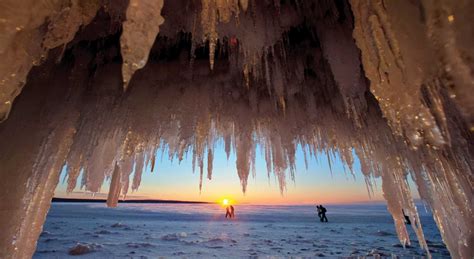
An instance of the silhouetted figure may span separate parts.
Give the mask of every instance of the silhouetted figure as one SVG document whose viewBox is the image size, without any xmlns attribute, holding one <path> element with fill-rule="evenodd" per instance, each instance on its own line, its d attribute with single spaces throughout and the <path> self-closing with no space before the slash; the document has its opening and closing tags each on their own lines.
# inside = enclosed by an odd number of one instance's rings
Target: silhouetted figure
<svg viewBox="0 0 474 259">
<path fill-rule="evenodd" d="M 406 215 L 403 209 L 402 208 L 402 212 L 404 216 L 405 220 L 405 224 L 410 225 L 411 225 L 411 222 L 409 216 Z"/>
<path fill-rule="evenodd" d="M 321 221 L 321 215 L 322 211 L 320 206 L 319 205 L 315 206 L 317 207 L 317 212 L 318 216 L 320 219 Z"/>
<path fill-rule="evenodd" d="M 319 208 L 321 212 L 319 213 L 321 213 L 320 220 L 322 222 L 328 222 L 328 220 L 326 216 L 327 209 L 321 205 L 320 204 Z"/>
<path fill-rule="evenodd" d="M 232 205 L 228 205 L 226 208 L 226 213 L 225 218 L 234 218 L 235 216 L 235 210 L 233 206 Z"/>
<path fill-rule="evenodd" d="M 231 218 L 235 218 L 235 215 L 234 211 L 235 211 L 233 206 L 231 204 L 230 207 L 230 214 Z"/>
</svg>

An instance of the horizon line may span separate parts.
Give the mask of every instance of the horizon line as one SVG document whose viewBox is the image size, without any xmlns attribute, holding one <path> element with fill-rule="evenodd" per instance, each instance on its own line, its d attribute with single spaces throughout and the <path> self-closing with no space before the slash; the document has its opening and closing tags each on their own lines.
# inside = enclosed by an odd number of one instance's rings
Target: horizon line
<svg viewBox="0 0 474 259">
<path fill-rule="evenodd" d="M 118 203 L 157 203 L 194 204 L 217 204 L 220 202 L 214 201 L 202 201 L 174 200 L 164 199 L 142 198 L 136 198 L 130 197 L 128 198 L 120 198 Z M 52 202 L 58 202 L 85 203 L 89 202 L 96 203 L 106 202 L 108 199 L 101 197 L 79 198 L 71 198 L 53 196 Z M 338 205 L 363 204 L 386 204 L 386 200 L 365 200 L 361 201 L 346 201 L 325 203 L 323 204 Z M 284 205 L 288 206 L 309 205 L 313 205 L 320 204 L 320 202 L 316 202 L 288 203 L 264 203 L 260 202 L 256 203 L 246 202 L 241 203 L 236 203 L 242 205 Z M 417 200 L 414 202 L 418 202 L 422 200 Z"/>
</svg>

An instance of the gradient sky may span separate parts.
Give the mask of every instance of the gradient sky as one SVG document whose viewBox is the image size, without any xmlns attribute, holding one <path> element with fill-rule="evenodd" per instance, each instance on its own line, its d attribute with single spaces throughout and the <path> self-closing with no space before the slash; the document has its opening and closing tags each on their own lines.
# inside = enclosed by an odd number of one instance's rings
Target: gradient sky
<svg viewBox="0 0 474 259">
<path fill-rule="evenodd" d="M 237 173 L 235 164 L 236 156 L 232 153 L 228 162 L 221 142 L 215 150 L 213 176 L 211 181 L 204 176 L 202 192 L 199 188 L 199 169 L 192 173 L 192 160 L 190 155 L 179 164 L 177 160 L 170 162 L 166 153 L 161 160 L 161 151 L 153 174 L 148 166 L 143 174 L 141 186 L 138 191 L 129 194 L 129 198 L 163 199 L 214 202 L 228 197 L 237 203 L 264 204 L 283 204 L 350 203 L 383 200 L 380 179 L 376 179 L 374 193 L 369 196 L 365 181 L 360 169 L 359 160 L 355 158 L 355 179 L 348 170 L 344 171 L 344 167 L 339 158 L 332 161 L 332 175 L 325 155 L 319 155 L 317 159 L 308 157 L 308 169 L 305 168 L 303 150 L 298 148 L 296 158 L 296 178 L 294 182 L 287 176 L 286 190 L 281 194 L 278 182 L 275 176 L 268 178 L 265 163 L 261 150 L 257 147 L 256 168 L 257 173 L 255 179 L 250 174 L 247 191 L 244 195 Z M 60 183 L 56 190 L 56 197 L 85 198 L 91 198 L 91 193 L 85 193 L 77 187 L 73 193 L 67 195 L 65 191 L 66 185 L 64 180 L 68 177 L 63 169 Z M 102 187 L 101 192 L 94 197 L 105 197 L 108 189 L 109 180 Z M 411 180 L 409 185 L 413 187 Z"/>
</svg>

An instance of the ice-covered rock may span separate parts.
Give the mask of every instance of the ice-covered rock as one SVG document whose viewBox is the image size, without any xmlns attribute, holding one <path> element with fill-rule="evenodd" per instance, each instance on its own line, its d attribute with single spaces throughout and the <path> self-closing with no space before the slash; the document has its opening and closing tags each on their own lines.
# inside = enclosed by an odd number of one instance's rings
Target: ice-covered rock
<svg viewBox="0 0 474 259">
<path fill-rule="evenodd" d="M 188 236 L 186 232 L 178 232 L 180 233 L 175 233 L 163 235 L 161 238 L 162 240 L 169 241 L 175 241 L 180 239 L 181 238 L 186 238 Z"/>
<path fill-rule="evenodd" d="M 89 244 L 83 243 L 79 243 L 77 244 L 69 250 L 68 254 L 71 255 L 77 256 L 78 255 L 82 255 L 97 251 L 98 250 L 103 247 L 101 246 L 103 245 L 95 244 Z"/>
</svg>

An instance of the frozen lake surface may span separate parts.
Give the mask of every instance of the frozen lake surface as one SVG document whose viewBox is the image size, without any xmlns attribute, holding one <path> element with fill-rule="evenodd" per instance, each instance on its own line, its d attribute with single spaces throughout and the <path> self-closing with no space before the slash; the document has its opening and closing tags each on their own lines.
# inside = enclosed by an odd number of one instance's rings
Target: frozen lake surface
<svg viewBox="0 0 474 259">
<path fill-rule="evenodd" d="M 396 236 L 392 218 L 387 211 L 385 205 L 327 205 L 329 223 L 322 223 L 316 218 L 314 206 L 272 206 L 240 205 L 236 206 L 236 219 L 226 220 L 224 216 L 225 210 L 218 205 L 210 204 L 120 204 L 118 208 L 112 209 L 106 208 L 104 204 L 82 203 L 54 203 L 48 215 L 34 258 L 67 258 L 72 248 L 83 258 L 156 258 L 160 256 L 171 257 L 208 257 L 225 258 L 248 257 L 354 257 L 377 255 L 421 258 L 426 253 L 418 246 L 413 229 L 409 228 L 413 243 L 410 247 L 402 248 Z M 434 258 L 449 258 L 449 254 L 442 241 L 438 230 L 431 216 L 423 207 L 419 207 L 423 229 Z"/>
</svg>

